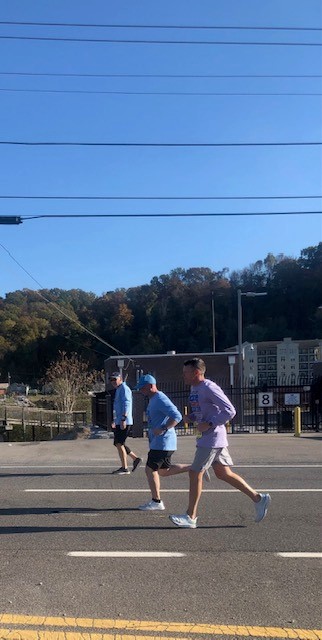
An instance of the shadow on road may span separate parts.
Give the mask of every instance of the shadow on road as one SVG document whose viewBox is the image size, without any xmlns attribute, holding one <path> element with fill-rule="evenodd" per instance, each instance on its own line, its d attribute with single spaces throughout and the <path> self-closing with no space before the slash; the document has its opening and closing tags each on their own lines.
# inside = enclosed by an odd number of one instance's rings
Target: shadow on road
<svg viewBox="0 0 322 640">
<path fill-rule="evenodd" d="M 72 532 L 90 532 L 129 531 L 161 531 L 170 530 L 174 531 L 179 530 L 172 525 L 156 526 L 130 526 L 114 526 L 90 527 L 86 526 L 68 527 L 63 527 L 59 526 L 55 527 L 20 526 L 4 527 L 0 529 L 0 535 L 41 533 Z M 213 530 L 222 529 L 230 530 L 233 529 L 242 529 L 247 527 L 244 525 L 202 525 L 197 528 L 200 529 L 215 529 Z M 183 529 L 187 531 L 189 529 Z"/>
<path fill-rule="evenodd" d="M 119 508 L 121 507 L 99 509 L 91 508 L 66 508 L 35 507 L 30 507 L 22 508 L 14 508 L 0 509 L 0 516 L 34 515 L 56 515 L 62 513 L 88 514 L 112 512 L 133 511 L 138 511 L 137 507 L 127 507 Z"/>
</svg>

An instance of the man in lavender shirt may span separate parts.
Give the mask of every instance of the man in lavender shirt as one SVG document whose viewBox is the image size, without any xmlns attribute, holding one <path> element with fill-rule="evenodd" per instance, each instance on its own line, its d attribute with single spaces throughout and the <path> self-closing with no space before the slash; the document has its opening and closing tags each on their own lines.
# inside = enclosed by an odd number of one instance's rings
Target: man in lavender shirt
<svg viewBox="0 0 322 640">
<path fill-rule="evenodd" d="M 189 471 L 190 482 L 189 503 L 186 514 L 180 515 L 170 515 L 170 520 L 177 526 L 187 528 L 197 528 L 197 509 L 202 490 L 202 481 L 205 471 L 212 466 L 217 477 L 233 486 L 248 496 L 255 503 L 255 522 L 260 522 L 266 515 L 271 498 L 268 493 L 261 494 L 248 485 L 244 479 L 232 471 L 230 467 L 233 463 L 228 450 L 228 441 L 225 423 L 233 418 L 236 413 L 235 409 L 228 398 L 217 384 L 205 377 L 206 366 L 203 360 L 199 358 L 193 358 L 184 362 L 183 375 L 185 383 L 191 385 L 190 402 L 192 412 L 188 418 L 192 421 L 197 422 L 197 428 L 200 434 L 197 440 L 197 448 L 194 460 Z"/>
</svg>

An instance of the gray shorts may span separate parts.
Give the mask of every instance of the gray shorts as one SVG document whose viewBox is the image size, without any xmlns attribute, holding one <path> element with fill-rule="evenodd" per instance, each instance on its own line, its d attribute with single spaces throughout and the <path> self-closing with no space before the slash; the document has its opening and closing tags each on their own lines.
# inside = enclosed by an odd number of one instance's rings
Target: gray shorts
<svg viewBox="0 0 322 640">
<path fill-rule="evenodd" d="M 194 459 L 190 469 L 197 472 L 204 471 L 212 466 L 217 462 L 219 462 L 225 466 L 233 466 L 233 462 L 230 455 L 227 447 L 220 448 L 197 447 Z"/>
</svg>

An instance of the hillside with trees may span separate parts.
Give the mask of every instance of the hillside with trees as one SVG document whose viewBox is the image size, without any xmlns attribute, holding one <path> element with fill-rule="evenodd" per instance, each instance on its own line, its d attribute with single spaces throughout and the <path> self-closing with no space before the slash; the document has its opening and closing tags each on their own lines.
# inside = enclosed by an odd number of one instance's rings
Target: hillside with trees
<svg viewBox="0 0 322 640">
<path fill-rule="evenodd" d="M 28 289 L 12 292 L 0 299 L 0 380 L 6 380 L 9 371 L 13 380 L 37 386 L 51 362 L 56 359 L 59 351 L 69 353 L 78 352 L 89 364 L 89 369 L 102 369 L 103 360 L 115 352 L 82 329 L 80 324 L 124 354 L 164 353 L 172 349 L 178 352 L 212 352 L 212 295 L 214 300 L 216 335 L 216 350 L 221 351 L 237 343 L 237 289 L 257 292 L 265 290 L 268 295 L 260 300 L 248 298 L 243 307 L 243 338 L 251 342 L 266 340 L 279 340 L 286 336 L 295 339 L 322 338 L 322 242 L 315 246 L 303 249 L 299 258 L 268 254 L 264 260 L 260 260 L 239 271 L 230 272 L 226 267 L 217 273 L 206 267 L 178 268 L 167 274 L 153 277 L 150 283 L 133 288 L 108 291 L 101 296 L 77 289 L 68 291 L 57 289 L 33 291 Z"/>
</svg>

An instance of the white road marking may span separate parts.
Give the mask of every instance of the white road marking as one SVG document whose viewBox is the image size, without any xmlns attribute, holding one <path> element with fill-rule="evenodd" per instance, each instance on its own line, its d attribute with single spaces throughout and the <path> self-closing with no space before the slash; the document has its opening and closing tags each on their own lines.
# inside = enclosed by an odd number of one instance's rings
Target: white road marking
<svg viewBox="0 0 322 640">
<path fill-rule="evenodd" d="M 77 557 L 123 557 L 130 558 L 128 557 L 149 558 L 164 558 L 183 557 L 187 554 L 176 552 L 169 552 L 153 551 L 149 552 L 147 551 L 143 552 L 135 551 L 73 551 L 67 553 L 68 556 Z"/>
<path fill-rule="evenodd" d="M 318 552 L 281 552 L 276 554 L 279 556 L 285 558 L 322 558 L 322 553 Z"/>
<path fill-rule="evenodd" d="M 95 468 L 100 469 L 118 468 L 114 465 L 110 466 L 104 465 L 85 465 L 80 464 L 76 465 L 20 465 L 22 466 L 16 465 L 0 465 L 0 469 L 13 469 L 11 470 L 20 469 L 61 469 L 91 469 Z M 109 462 L 118 462 L 115 460 L 110 460 Z"/>
<path fill-rule="evenodd" d="M 39 493 L 53 493 L 57 492 L 66 493 L 86 492 L 119 493 L 149 493 L 150 489 L 128 489 L 124 488 L 116 489 L 68 489 L 62 488 L 60 489 L 23 489 L 24 492 Z M 268 492 L 272 493 L 289 492 L 299 493 L 306 492 L 322 492 L 322 488 L 307 489 L 300 488 L 296 489 L 290 488 L 292 489 L 260 489 L 261 492 Z M 240 492 L 236 489 L 204 489 L 202 493 L 225 493 Z M 188 493 L 190 489 L 165 489 L 160 492 L 167 493 Z"/>
<path fill-rule="evenodd" d="M 285 469 L 296 468 L 294 469 L 301 468 L 321 468 L 322 464 L 279 464 L 275 465 L 265 464 L 257 464 L 241 465 L 237 464 L 233 467 L 240 468 L 280 468 Z"/>
<path fill-rule="evenodd" d="M 11 470 L 20 469 L 62 469 L 60 468 L 67 469 L 71 468 L 82 469 L 90 469 L 95 468 L 99 469 L 118 468 L 114 466 L 107 466 L 107 464 L 101 465 L 85 465 L 81 464 L 69 465 L 17 465 L 13 463 L 11 464 L 0 464 L 0 469 L 13 469 Z M 283 469 L 314 468 L 322 468 L 322 464 L 301 464 L 283 465 L 257 464 L 241 465 L 235 464 L 234 468 L 273 468 Z M 115 462 L 119 462 L 115 459 L 107 459 L 105 463 Z"/>
</svg>

